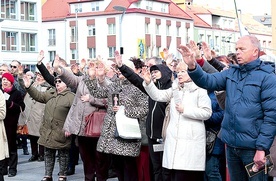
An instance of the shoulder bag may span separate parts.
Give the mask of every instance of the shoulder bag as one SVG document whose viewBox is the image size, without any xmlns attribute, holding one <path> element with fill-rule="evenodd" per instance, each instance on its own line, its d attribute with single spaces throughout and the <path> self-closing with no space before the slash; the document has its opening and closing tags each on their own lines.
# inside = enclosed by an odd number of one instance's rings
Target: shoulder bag
<svg viewBox="0 0 276 181">
<path fill-rule="evenodd" d="M 85 117 L 86 124 L 85 131 L 85 135 L 88 137 L 99 137 L 101 133 L 102 126 L 104 121 L 104 118 L 106 114 L 106 110 L 102 109 L 98 109 L 100 110 L 94 111 L 94 112 L 90 114 Z"/>
<path fill-rule="evenodd" d="M 210 130 L 206 130 L 206 154 L 209 155 L 212 153 L 215 143 L 217 137 L 218 131 L 212 130 L 214 129 L 208 129 Z"/>
<path fill-rule="evenodd" d="M 118 111 L 115 116 L 116 122 L 116 128 L 115 137 L 118 138 L 131 141 L 137 140 L 141 140 L 142 137 L 139 125 L 138 120 L 134 118 L 130 118 L 125 115 L 124 110 L 124 106 L 120 106 L 120 107 Z"/>
</svg>

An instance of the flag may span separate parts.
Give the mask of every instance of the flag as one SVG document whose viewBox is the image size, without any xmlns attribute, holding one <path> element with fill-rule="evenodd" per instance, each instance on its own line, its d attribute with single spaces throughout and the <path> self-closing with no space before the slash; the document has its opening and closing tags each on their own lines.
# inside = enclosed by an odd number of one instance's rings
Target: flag
<svg viewBox="0 0 276 181">
<path fill-rule="evenodd" d="M 243 25 L 240 19 L 238 17 L 238 24 L 240 31 L 240 33 L 241 37 L 247 35 L 251 34 L 249 33 L 247 28 Z"/>
</svg>

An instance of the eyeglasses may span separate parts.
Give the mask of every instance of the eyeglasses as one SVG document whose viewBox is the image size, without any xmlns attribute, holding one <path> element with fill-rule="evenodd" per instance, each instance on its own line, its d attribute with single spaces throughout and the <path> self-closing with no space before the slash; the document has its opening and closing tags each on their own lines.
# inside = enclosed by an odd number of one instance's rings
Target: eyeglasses
<svg viewBox="0 0 276 181">
<path fill-rule="evenodd" d="M 18 67 L 16 66 L 10 65 L 10 67 L 16 69 Z"/>
<path fill-rule="evenodd" d="M 55 80 L 55 84 L 63 82 L 60 80 Z"/>
</svg>

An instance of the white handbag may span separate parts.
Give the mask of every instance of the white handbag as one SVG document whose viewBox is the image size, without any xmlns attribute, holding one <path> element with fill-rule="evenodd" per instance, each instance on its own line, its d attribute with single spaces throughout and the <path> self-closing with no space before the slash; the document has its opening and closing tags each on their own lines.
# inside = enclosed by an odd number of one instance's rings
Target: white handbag
<svg viewBox="0 0 276 181">
<path fill-rule="evenodd" d="M 128 140 L 141 140 L 142 136 L 141 135 L 141 131 L 139 125 L 138 120 L 134 118 L 130 118 L 125 115 L 124 110 L 124 106 L 120 106 L 120 107 L 115 116 L 116 120 L 116 124 L 117 130 L 115 134 L 115 137 L 117 137 Z"/>
</svg>

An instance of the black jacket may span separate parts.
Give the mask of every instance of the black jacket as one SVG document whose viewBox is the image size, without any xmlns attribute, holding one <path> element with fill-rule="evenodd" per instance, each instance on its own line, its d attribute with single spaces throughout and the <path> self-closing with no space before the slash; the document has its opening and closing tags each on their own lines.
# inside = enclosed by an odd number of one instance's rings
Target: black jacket
<svg viewBox="0 0 276 181">
<path fill-rule="evenodd" d="M 152 139 L 161 139 L 162 137 L 161 135 L 162 131 L 163 123 L 165 115 L 165 109 L 167 105 L 167 103 L 163 102 L 157 102 L 153 100 L 149 97 L 149 109 L 147 117 L 146 126 L 146 132 L 148 136 Z M 172 75 L 172 71 L 165 65 L 161 64 L 160 65 L 156 65 L 161 72 L 162 76 L 161 78 L 157 80 L 156 85 L 158 89 L 167 89 L 171 87 L 172 83 L 171 79 Z M 147 94 L 142 84 L 144 80 L 138 74 L 134 73 L 132 69 L 131 69 L 125 65 L 119 68 L 121 72 L 131 83 L 137 87 L 143 92 Z"/>
</svg>

